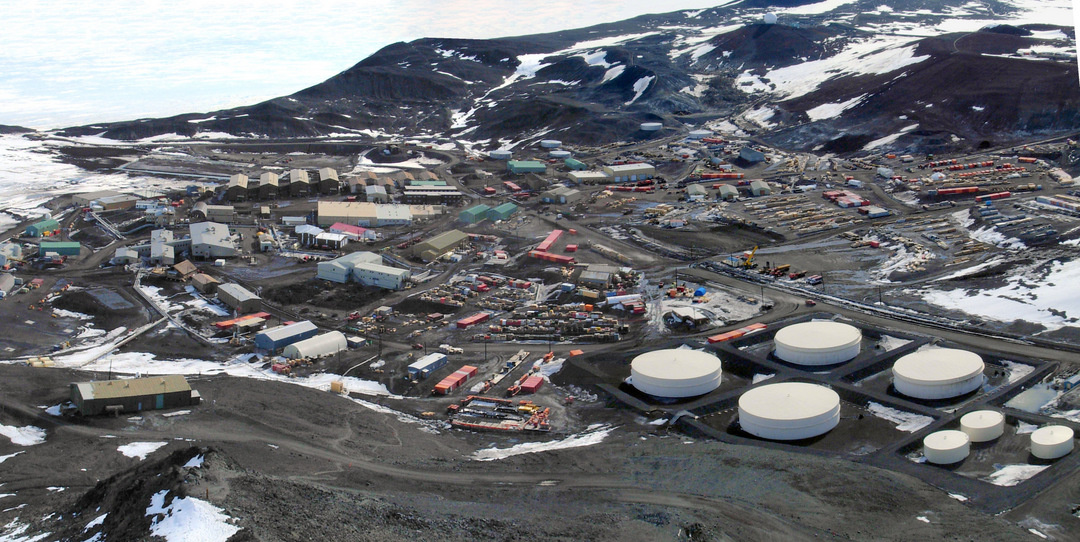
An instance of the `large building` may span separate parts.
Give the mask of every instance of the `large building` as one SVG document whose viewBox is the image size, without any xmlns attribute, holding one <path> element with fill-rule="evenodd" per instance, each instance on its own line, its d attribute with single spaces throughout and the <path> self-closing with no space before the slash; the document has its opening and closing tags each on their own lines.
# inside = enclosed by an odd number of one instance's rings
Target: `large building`
<svg viewBox="0 0 1080 542">
<path fill-rule="evenodd" d="M 259 199 L 273 199 L 277 197 L 280 183 L 280 180 L 278 174 L 271 172 L 265 172 L 261 174 L 257 191 Z"/>
<path fill-rule="evenodd" d="M 78 256 L 81 250 L 81 244 L 77 242 L 54 242 L 42 241 L 39 246 L 39 254 L 42 255 L 53 253 L 63 256 Z"/>
<path fill-rule="evenodd" d="M 325 334 L 316 336 L 285 346 L 283 350 L 282 355 L 290 359 L 311 358 L 315 358 L 334 354 L 347 349 L 348 345 L 346 338 L 340 331 L 332 331 Z"/>
<path fill-rule="evenodd" d="M 516 161 L 512 160 L 507 162 L 508 170 L 511 174 L 519 174 L 530 173 L 545 174 L 547 170 L 547 166 L 543 162 L 535 161 Z"/>
<path fill-rule="evenodd" d="M 551 189 L 541 193 L 541 201 L 545 203 L 565 204 L 570 203 L 574 203 L 581 199 L 581 192 L 563 185 L 558 185 Z"/>
<path fill-rule="evenodd" d="M 317 266 L 317 278 L 339 283 L 344 283 L 352 281 L 368 286 L 374 286 L 386 289 L 397 290 L 402 289 L 410 278 L 411 274 L 409 270 L 387 266 L 383 264 L 382 257 L 377 254 L 369 252 L 355 252 L 327 262 L 320 262 Z"/>
<path fill-rule="evenodd" d="M 121 195 L 121 193 L 113 190 L 104 190 L 78 194 L 72 196 L 74 204 L 82 206 L 89 206 L 94 201 L 104 197 L 115 196 Z"/>
<path fill-rule="evenodd" d="M 464 210 L 459 213 L 459 220 L 467 224 L 472 224 L 480 222 L 487 219 L 488 214 L 491 209 L 488 205 L 480 204 Z"/>
<path fill-rule="evenodd" d="M 641 163 L 628 164 L 605 166 L 601 169 L 616 183 L 627 182 L 649 179 L 656 175 L 655 167 L 649 164 Z"/>
<path fill-rule="evenodd" d="M 192 390 L 183 375 L 167 375 L 154 377 L 90 382 L 72 383 L 70 389 L 70 399 L 82 415 L 97 415 L 110 412 L 115 415 L 149 410 L 187 407 L 199 404 L 201 398 L 199 392 Z"/>
<path fill-rule="evenodd" d="M 139 199 L 135 196 L 122 194 L 120 195 L 103 197 L 91 202 L 91 206 L 100 206 L 102 210 L 107 211 L 125 210 L 134 208 Z"/>
<path fill-rule="evenodd" d="M 199 258 L 212 259 L 238 256 L 239 252 L 227 225 L 213 222 L 201 222 L 190 225 L 191 256 Z"/>
<path fill-rule="evenodd" d="M 217 291 L 218 299 L 237 312 L 242 314 L 254 311 L 262 306 L 262 300 L 255 294 L 240 285 L 232 283 L 226 283 L 217 287 Z"/>
<path fill-rule="evenodd" d="M 28 237 L 51 237 L 60 233 L 60 226 L 58 221 L 51 218 L 49 218 L 29 225 L 25 231 L 25 235 Z"/>
<path fill-rule="evenodd" d="M 230 178 L 225 190 L 225 198 L 230 201 L 246 201 L 249 196 L 249 179 L 247 175 L 241 174 L 233 174 Z"/>
<path fill-rule="evenodd" d="M 365 200 L 368 202 L 377 203 L 388 203 L 390 199 L 384 186 L 374 185 L 364 187 Z"/>
<path fill-rule="evenodd" d="M 271 352 L 279 350 L 289 345 L 315 336 L 318 332 L 318 327 L 311 322 L 306 320 L 264 330 L 256 334 L 254 340 L 255 348 Z"/>
<path fill-rule="evenodd" d="M 409 205 L 393 204 L 377 204 L 369 202 L 351 202 L 319 201 L 317 225 L 322 226 L 328 226 L 338 222 L 351 225 L 357 225 L 367 227 L 378 227 L 408 225 L 412 224 L 412 214 Z"/>
<path fill-rule="evenodd" d="M 515 213 L 518 209 L 517 205 L 507 202 L 489 210 L 487 216 L 489 220 L 496 221 L 505 220 Z"/>
<path fill-rule="evenodd" d="M 753 196 L 763 196 L 770 195 L 772 191 L 767 182 L 760 180 L 753 180 L 750 184 L 750 190 Z"/>
<path fill-rule="evenodd" d="M 571 171 L 567 176 L 574 182 L 587 185 L 604 184 L 610 182 L 611 178 L 608 174 L 602 171 Z"/>
<path fill-rule="evenodd" d="M 377 236 L 374 231 L 358 226 L 341 223 L 339 222 L 329 226 L 328 231 L 332 233 L 337 233 L 345 235 L 352 241 L 361 241 L 376 240 Z"/>
<path fill-rule="evenodd" d="M 463 194 L 454 187 L 450 186 L 418 186 L 414 184 L 405 187 L 403 191 L 402 201 L 407 204 L 426 204 L 456 206 L 463 200 Z"/>
<path fill-rule="evenodd" d="M 445 232 L 425 241 L 419 243 L 413 247 L 413 254 L 417 256 L 422 260 L 426 262 L 432 261 L 455 249 L 463 243 L 468 240 L 468 235 L 456 229 Z"/>
<path fill-rule="evenodd" d="M 289 175 L 290 179 L 289 190 L 292 197 L 308 196 L 311 192 L 309 176 L 307 171 L 296 169 L 291 170 Z"/>
<path fill-rule="evenodd" d="M 195 204 L 190 212 L 193 219 L 214 222 L 230 223 L 235 221 L 235 210 L 233 206 L 229 205 L 209 205 L 204 201 L 200 201 Z"/>
<path fill-rule="evenodd" d="M 322 168 L 318 170 L 319 179 L 318 184 L 318 191 L 323 194 L 339 194 L 341 187 L 341 183 L 336 170 L 332 168 Z"/>
</svg>

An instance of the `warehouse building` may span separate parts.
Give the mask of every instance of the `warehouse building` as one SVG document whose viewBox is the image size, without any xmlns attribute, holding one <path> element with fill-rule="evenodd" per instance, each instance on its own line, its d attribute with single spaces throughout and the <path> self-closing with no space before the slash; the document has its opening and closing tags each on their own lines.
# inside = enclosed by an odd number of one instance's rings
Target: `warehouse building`
<svg viewBox="0 0 1080 542">
<path fill-rule="evenodd" d="M 361 263 L 354 266 L 351 272 L 351 276 L 354 281 L 366 286 L 373 286 L 390 290 L 399 290 L 403 288 L 410 278 L 411 274 L 408 270 L 372 263 Z"/>
<path fill-rule="evenodd" d="M 311 192 L 309 176 L 307 172 L 299 169 L 294 169 L 290 171 L 289 178 L 290 176 L 289 192 L 292 197 L 299 197 L 306 196 Z"/>
<path fill-rule="evenodd" d="M 332 260 L 318 263 L 316 278 L 344 284 L 349 281 L 352 273 L 352 269 L 361 264 L 383 264 L 383 258 L 379 255 L 372 252 L 362 251 L 348 254 Z"/>
<path fill-rule="evenodd" d="M 750 164 L 756 164 L 764 161 L 765 157 L 763 153 L 752 148 L 748 147 L 743 147 L 739 152 L 739 159 Z"/>
<path fill-rule="evenodd" d="M 411 214 L 413 223 L 426 220 L 442 215 L 446 212 L 446 207 L 439 205 L 407 205 Z"/>
<path fill-rule="evenodd" d="M 558 185 L 551 189 L 546 191 L 541 194 L 541 201 L 546 203 L 563 204 L 571 204 L 580 200 L 582 197 L 581 191 L 562 185 Z"/>
<path fill-rule="evenodd" d="M 454 187 L 450 186 L 425 186 L 409 185 L 404 188 L 402 197 L 402 201 L 407 204 L 420 204 L 457 206 L 463 199 L 463 194 Z"/>
<path fill-rule="evenodd" d="M 54 242 L 42 241 L 39 246 L 39 255 L 45 255 L 50 253 L 54 253 L 61 256 L 78 256 L 81 250 L 81 244 L 77 242 Z"/>
<path fill-rule="evenodd" d="M 15 278 L 12 274 L 6 273 L 2 273 L 0 276 L 0 298 L 6 297 L 9 292 L 15 287 Z"/>
<path fill-rule="evenodd" d="M 416 180 L 411 182 L 409 186 L 432 186 L 439 187 L 448 186 L 448 182 L 441 180 Z"/>
<path fill-rule="evenodd" d="M 489 220 L 496 221 L 505 220 L 514 214 L 518 210 L 518 206 L 512 203 L 507 202 L 489 210 L 487 216 Z"/>
<path fill-rule="evenodd" d="M 236 257 L 239 253 L 228 227 L 224 224 L 212 222 L 203 222 L 190 225 L 191 255 L 195 257 L 209 259 Z"/>
<path fill-rule="evenodd" d="M 365 199 L 367 202 L 378 203 L 389 203 L 389 196 L 384 186 L 373 185 L 375 186 L 365 186 L 364 189 Z"/>
<path fill-rule="evenodd" d="M 134 196 L 121 194 L 121 195 L 103 197 L 91 202 L 91 207 L 98 206 L 103 210 L 108 211 L 125 210 L 134 208 L 139 198 Z"/>
<path fill-rule="evenodd" d="M 22 259 L 22 246 L 17 243 L 9 242 L 0 242 L 0 266 L 7 265 L 13 261 Z"/>
<path fill-rule="evenodd" d="M 210 294 L 215 293 L 217 286 L 221 284 L 220 281 L 213 277 L 204 273 L 197 273 L 191 277 L 192 283 L 195 289 L 204 294 Z"/>
<path fill-rule="evenodd" d="M 328 250 L 341 250 L 348 242 L 348 238 L 346 235 L 342 234 L 327 232 L 322 232 L 315 236 L 314 243 L 317 247 Z"/>
<path fill-rule="evenodd" d="M 656 175 L 655 167 L 649 164 L 640 163 L 634 164 L 623 164 L 619 165 L 603 166 L 602 171 L 616 183 L 644 180 L 652 178 Z"/>
<path fill-rule="evenodd" d="M 257 191 L 259 199 L 273 199 L 277 197 L 280 183 L 280 180 L 278 174 L 271 172 L 265 172 L 261 174 Z"/>
<path fill-rule="evenodd" d="M 366 227 L 405 226 L 412 224 L 412 214 L 409 205 L 395 204 L 377 204 L 369 202 L 349 202 L 319 201 L 317 225 L 328 226 L 338 222 Z"/>
<path fill-rule="evenodd" d="M 699 184 L 692 184 L 686 188 L 687 201 L 704 201 L 707 195 L 707 191 L 705 187 Z"/>
<path fill-rule="evenodd" d="M 331 225 L 328 229 L 329 232 L 342 234 L 346 236 L 352 241 L 374 241 L 377 237 L 374 231 L 358 226 L 350 225 L 338 222 Z"/>
<path fill-rule="evenodd" d="M 243 314 L 254 311 L 262 306 L 262 300 L 256 295 L 240 285 L 232 283 L 226 283 L 217 287 L 217 291 L 218 299 L 237 312 Z"/>
<path fill-rule="evenodd" d="M 429 170 L 421 170 L 414 175 L 416 182 L 433 181 L 437 181 L 438 177 L 435 173 Z"/>
<path fill-rule="evenodd" d="M 571 171 L 568 175 L 571 180 L 576 183 L 588 185 L 603 184 L 610 182 L 611 178 L 608 174 L 602 171 Z"/>
<path fill-rule="evenodd" d="M 225 190 L 225 198 L 230 201 L 247 201 L 249 194 L 249 179 L 247 175 L 241 174 L 233 174 L 230 178 Z"/>
<path fill-rule="evenodd" d="M 737 188 L 731 185 L 726 184 L 722 184 L 719 188 L 718 195 L 719 198 L 725 201 L 732 201 L 738 198 L 739 193 Z"/>
<path fill-rule="evenodd" d="M 456 229 L 445 232 L 423 242 L 419 243 L 413 247 L 413 254 L 426 262 L 434 261 L 445 254 L 455 249 L 468 240 L 468 235 Z"/>
<path fill-rule="evenodd" d="M 566 158 L 564 161 L 564 165 L 568 168 L 573 171 L 581 171 L 586 170 L 588 166 L 582 162 L 573 158 Z"/>
<path fill-rule="evenodd" d="M 462 211 L 459 215 L 459 220 L 467 224 L 472 224 L 481 222 L 487 219 L 491 207 L 483 204 L 480 204 Z"/>
<path fill-rule="evenodd" d="M 305 224 L 295 226 L 294 232 L 299 243 L 304 246 L 310 246 L 314 245 L 316 241 L 316 237 L 325 231 L 316 226 Z"/>
<path fill-rule="evenodd" d="M 332 168 L 320 168 L 317 173 L 319 178 L 318 181 L 318 191 L 323 194 L 339 194 L 341 190 L 341 182 L 339 179 L 338 172 Z"/>
<path fill-rule="evenodd" d="M 282 355 L 290 359 L 315 358 L 335 354 L 347 349 L 347 341 L 344 335 L 338 331 L 332 331 L 325 334 L 316 336 L 285 346 L 283 350 Z"/>
<path fill-rule="evenodd" d="M 91 416 L 106 413 L 116 414 L 153 410 L 188 407 L 198 405 L 201 399 L 200 393 L 190 387 L 183 375 L 167 375 L 154 377 L 74 383 L 70 387 L 70 399 L 82 415 Z"/>
<path fill-rule="evenodd" d="M 116 196 L 121 195 L 121 193 L 113 190 L 104 190 L 78 194 L 73 195 L 73 202 L 77 205 L 85 207 L 90 205 L 94 201 L 104 197 Z"/>
<path fill-rule="evenodd" d="M 317 326 L 309 321 L 305 320 L 264 330 L 255 335 L 254 342 L 256 348 L 268 352 L 275 352 L 289 345 L 315 336 L 318 332 Z"/>
<path fill-rule="evenodd" d="M 28 237 L 50 237 L 55 235 L 59 235 L 60 231 L 59 221 L 49 218 L 29 225 L 25 231 L 25 235 Z"/>
<path fill-rule="evenodd" d="M 750 191 L 753 196 L 763 196 L 770 195 L 772 191 L 768 184 L 762 180 L 755 180 L 750 182 Z"/>
<path fill-rule="evenodd" d="M 345 179 L 348 184 L 349 192 L 353 194 L 358 194 L 363 192 L 365 187 L 370 186 L 378 185 L 378 177 L 374 172 L 368 171 L 364 171 L 354 175 L 350 176 Z"/>
<path fill-rule="evenodd" d="M 210 205 L 203 201 L 199 201 L 193 206 L 190 213 L 193 220 L 202 221 L 229 223 L 233 222 L 235 217 L 235 210 L 233 206 L 229 205 Z"/>
<path fill-rule="evenodd" d="M 523 174 L 527 173 L 546 174 L 547 170 L 547 166 L 543 162 L 535 161 L 517 161 L 511 160 L 507 162 L 508 170 L 511 174 Z"/>
</svg>

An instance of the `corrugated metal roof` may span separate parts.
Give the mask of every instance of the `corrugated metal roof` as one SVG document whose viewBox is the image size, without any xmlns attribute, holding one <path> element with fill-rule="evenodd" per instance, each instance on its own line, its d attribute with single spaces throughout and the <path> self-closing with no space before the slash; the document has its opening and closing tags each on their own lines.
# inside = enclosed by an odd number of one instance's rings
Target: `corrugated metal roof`
<svg viewBox="0 0 1080 542">
<path fill-rule="evenodd" d="M 256 295 L 238 284 L 230 283 L 219 285 L 218 289 L 219 295 L 223 293 L 234 298 L 239 302 L 241 302 L 253 299 L 261 299 Z"/>
<path fill-rule="evenodd" d="M 309 321 L 300 321 L 292 324 L 279 326 L 260 332 L 258 336 L 264 336 L 275 342 L 292 337 L 306 332 L 317 331 L 317 326 Z"/>
<path fill-rule="evenodd" d="M 84 399 L 106 399 L 178 392 L 192 390 L 183 375 L 167 375 L 165 376 L 119 380 L 111 380 L 79 383 L 75 384 Z"/>
</svg>

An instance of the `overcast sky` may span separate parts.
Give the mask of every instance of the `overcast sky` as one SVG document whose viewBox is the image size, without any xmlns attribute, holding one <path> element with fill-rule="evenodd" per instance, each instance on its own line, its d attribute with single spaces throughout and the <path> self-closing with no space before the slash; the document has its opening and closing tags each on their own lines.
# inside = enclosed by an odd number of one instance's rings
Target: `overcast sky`
<svg viewBox="0 0 1080 542">
<path fill-rule="evenodd" d="M 723 5 L 733 0 L 595 0 L 589 1 L 547 0 L 532 2 L 501 0 L 372 0 L 352 1 L 192 0 L 173 2 L 127 1 L 90 2 L 80 1 L 4 2 L 0 50 L 0 123 L 45 128 L 205 111 L 253 103 L 304 89 L 344 70 L 387 44 L 425 37 L 487 38 L 548 32 L 621 20 L 643 14 Z"/>
</svg>

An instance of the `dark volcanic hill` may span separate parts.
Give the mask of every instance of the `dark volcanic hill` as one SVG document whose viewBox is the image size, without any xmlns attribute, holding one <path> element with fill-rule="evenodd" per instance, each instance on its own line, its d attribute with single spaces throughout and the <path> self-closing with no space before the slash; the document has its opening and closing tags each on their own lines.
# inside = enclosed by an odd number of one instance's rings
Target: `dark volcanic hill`
<svg viewBox="0 0 1080 542">
<path fill-rule="evenodd" d="M 120 139 L 137 139 L 168 133 L 190 136 L 205 132 L 264 137 L 423 135 L 466 141 L 485 149 L 552 135 L 569 143 L 599 143 L 640 138 L 639 122 L 660 120 L 670 127 L 695 126 L 728 119 L 743 130 L 773 144 L 789 148 L 858 151 L 871 142 L 896 133 L 890 146 L 917 149 L 995 144 L 1070 131 L 1080 124 L 1080 93 L 1073 28 L 1007 24 L 1020 8 L 1016 1 L 988 0 L 982 8 L 962 0 L 904 0 L 879 9 L 880 1 L 859 0 L 820 14 L 812 1 L 742 1 L 729 6 L 640 17 L 621 22 L 556 33 L 490 40 L 428 39 L 392 44 L 326 81 L 288 96 L 230 110 L 65 129 L 65 135 L 97 134 Z M 938 26 L 967 18 L 1002 22 L 977 32 L 943 33 Z M 792 14 L 778 8 L 778 24 L 763 24 L 763 14 L 779 6 L 796 6 Z"/>
</svg>

